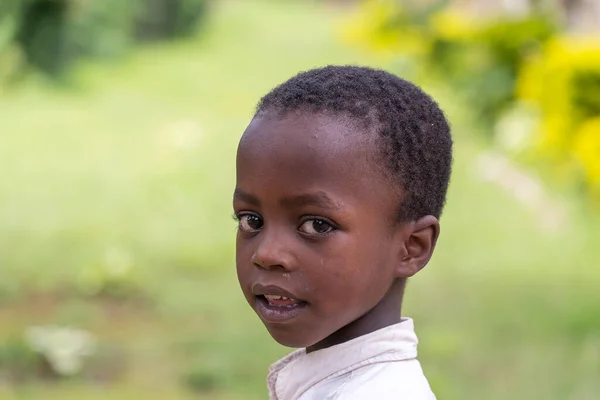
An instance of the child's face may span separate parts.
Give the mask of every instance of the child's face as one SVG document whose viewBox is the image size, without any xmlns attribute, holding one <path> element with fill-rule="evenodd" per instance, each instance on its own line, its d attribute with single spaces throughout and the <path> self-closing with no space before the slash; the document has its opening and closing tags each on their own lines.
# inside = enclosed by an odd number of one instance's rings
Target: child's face
<svg viewBox="0 0 600 400">
<path fill-rule="evenodd" d="M 398 261 L 403 251 L 402 228 L 392 221 L 398 204 L 398 192 L 392 189 L 372 160 L 377 153 L 368 135 L 339 118 L 310 114 L 298 114 L 280 118 L 267 115 L 256 117 L 248 127 L 240 143 L 237 159 L 237 182 L 233 206 L 240 223 L 237 239 L 236 261 L 238 276 L 245 297 L 277 341 L 292 348 L 314 346 L 367 314 L 390 313 L 381 305 L 398 277 Z M 340 335 L 347 340 L 362 333 L 349 331 Z M 292 299 L 280 299 L 272 296 L 284 296 Z"/>
</svg>

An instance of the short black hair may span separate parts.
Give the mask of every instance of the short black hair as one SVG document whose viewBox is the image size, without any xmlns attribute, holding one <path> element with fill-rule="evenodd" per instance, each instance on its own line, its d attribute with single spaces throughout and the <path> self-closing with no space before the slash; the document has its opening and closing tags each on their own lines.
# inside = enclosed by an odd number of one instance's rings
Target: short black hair
<svg viewBox="0 0 600 400">
<path fill-rule="evenodd" d="M 434 100 L 417 86 L 386 71 L 358 66 L 328 66 L 300 73 L 275 88 L 261 99 L 255 113 L 275 112 L 285 114 L 295 111 L 340 114 L 348 117 L 368 130 L 378 135 L 378 144 L 382 153 L 381 161 L 402 190 L 403 198 L 398 211 L 398 219 L 402 221 L 416 220 L 429 214 L 439 218 L 444 206 L 451 172 L 452 156 L 452 140 L 449 125 L 442 111 Z"/>
</svg>

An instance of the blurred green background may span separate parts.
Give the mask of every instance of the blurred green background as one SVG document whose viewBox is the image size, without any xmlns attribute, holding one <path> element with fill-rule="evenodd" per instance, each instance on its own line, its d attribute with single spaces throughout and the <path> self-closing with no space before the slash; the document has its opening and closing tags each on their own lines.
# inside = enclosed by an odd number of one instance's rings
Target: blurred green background
<svg viewBox="0 0 600 400">
<path fill-rule="evenodd" d="M 291 350 L 275 344 L 239 293 L 234 268 L 235 224 L 231 217 L 235 148 L 260 96 L 298 71 L 328 64 L 362 64 L 385 68 L 420 84 L 439 101 L 451 121 L 456 142 L 455 169 L 442 226 L 443 233 L 433 262 L 409 284 L 404 314 L 416 319 L 422 365 L 439 399 L 600 399 L 600 26 L 600 4 L 583 1 L 423 1 L 147 0 L 125 1 L 60 0 L 0 0 L 0 399 L 265 399 L 267 365 Z"/>
</svg>

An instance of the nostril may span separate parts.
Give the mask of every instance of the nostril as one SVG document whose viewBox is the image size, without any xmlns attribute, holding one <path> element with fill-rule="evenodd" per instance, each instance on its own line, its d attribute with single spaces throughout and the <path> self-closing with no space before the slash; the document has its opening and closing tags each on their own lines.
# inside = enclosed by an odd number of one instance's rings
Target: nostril
<svg viewBox="0 0 600 400">
<path fill-rule="evenodd" d="M 260 262 L 255 252 L 251 258 L 251 263 L 255 266 L 262 268 L 264 268 L 263 264 Z"/>
<path fill-rule="evenodd" d="M 266 266 L 264 264 L 257 260 L 253 259 L 251 261 L 254 266 L 259 268 L 266 269 Z"/>
<path fill-rule="evenodd" d="M 273 256 L 271 260 L 267 257 L 262 258 L 255 255 L 251 258 L 251 263 L 255 266 L 262 269 L 268 269 L 281 268 L 286 269 L 281 260 L 274 257 Z"/>
</svg>

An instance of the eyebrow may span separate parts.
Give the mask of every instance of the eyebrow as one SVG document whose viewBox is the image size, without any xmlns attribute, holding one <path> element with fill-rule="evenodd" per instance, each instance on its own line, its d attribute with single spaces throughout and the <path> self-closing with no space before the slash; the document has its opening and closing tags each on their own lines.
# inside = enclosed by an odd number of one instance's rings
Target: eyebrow
<svg viewBox="0 0 600 400">
<path fill-rule="evenodd" d="M 283 198 L 280 202 L 281 205 L 291 207 L 311 206 L 316 206 L 327 209 L 334 210 L 338 210 L 342 207 L 341 204 L 336 202 L 328 196 L 325 192 L 321 191 L 316 191 L 318 192 L 306 193 L 297 195 Z"/>
<path fill-rule="evenodd" d="M 325 209 L 334 210 L 338 210 L 342 208 L 342 205 L 332 199 L 323 191 L 315 191 L 317 192 L 306 193 L 285 197 L 280 202 L 281 206 L 290 207 L 317 206 Z M 258 207 L 260 206 L 260 200 L 254 195 L 237 188 L 236 188 L 233 195 L 234 200 L 239 200 Z"/>
<path fill-rule="evenodd" d="M 257 207 L 261 205 L 259 199 L 255 196 L 238 188 L 236 188 L 234 192 L 233 199 L 243 201 L 249 204 L 253 205 Z"/>
</svg>

